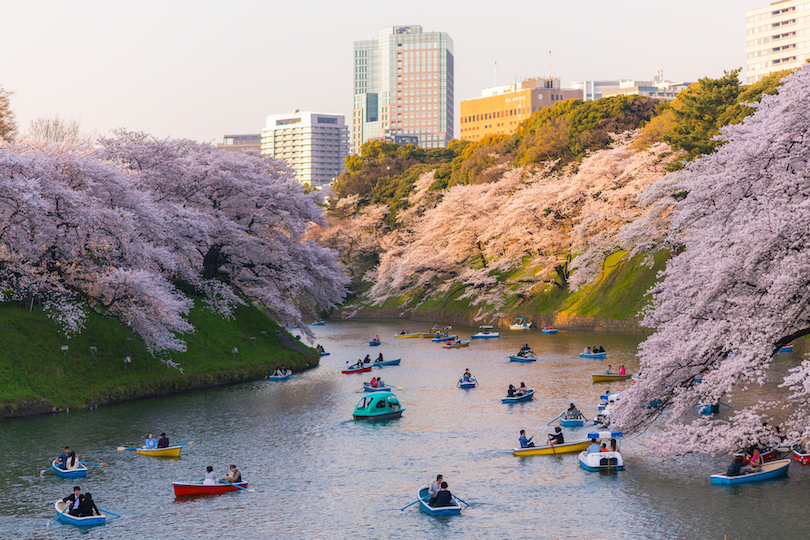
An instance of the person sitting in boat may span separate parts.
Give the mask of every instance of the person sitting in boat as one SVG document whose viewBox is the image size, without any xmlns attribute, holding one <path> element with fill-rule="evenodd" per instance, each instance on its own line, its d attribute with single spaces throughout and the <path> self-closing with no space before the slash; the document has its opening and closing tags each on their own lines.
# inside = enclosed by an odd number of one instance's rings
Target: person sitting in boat
<svg viewBox="0 0 810 540">
<path fill-rule="evenodd" d="M 519 439 L 520 447 L 523 448 L 535 447 L 534 443 L 532 442 L 533 436 L 527 438 L 524 430 L 520 430 L 520 435 Z"/>
<path fill-rule="evenodd" d="M 589 454 L 592 453 L 597 453 L 601 452 L 601 447 L 598 442 L 596 438 L 592 438 L 591 440 L 591 444 L 588 446 L 587 451 Z"/>
<path fill-rule="evenodd" d="M 564 444 L 564 436 L 561 429 L 558 425 L 555 429 L 555 433 L 551 434 L 548 434 L 548 439 L 550 444 Z"/>
<path fill-rule="evenodd" d="M 91 492 L 87 492 L 81 497 L 81 501 L 78 507 L 78 517 L 85 517 L 101 515 L 93 500 Z"/>
<path fill-rule="evenodd" d="M 410 334 L 410 333 L 409 329 L 404 329 L 406 330 L 401 331 L 400 335 L 405 335 Z"/>
<path fill-rule="evenodd" d="M 80 506 L 82 497 L 81 492 L 80 486 L 74 486 L 73 493 L 62 499 L 62 502 L 70 503 L 70 509 L 67 513 L 74 516 L 78 516 Z"/>
<path fill-rule="evenodd" d="M 751 456 L 749 459 L 749 463 L 750 467 L 754 470 L 759 470 L 763 463 L 763 459 L 758 446 L 754 445 L 752 449 Z"/>
<path fill-rule="evenodd" d="M 380 339 L 378 335 L 375 335 L 375 337 L 372 341 L 372 342 L 379 343 L 380 343 Z"/>
<path fill-rule="evenodd" d="M 358 359 L 358 361 L 353 367 L 363 368 L 364 363 L 363 359 Z"/>
<path fill-rule="evenodd" d="M 611 368 L 613 367 L 610 365 L 609 364 L 605 371 L 605 374 L 609 375 L 612 374 Z"/>
<path fill-rule="evenodd" d="M 529 392 L 524 382 L 521 382 L 519 387 L 516 392 L 516 396 L 522 396 Z"/>
<path fill-rule="evenodd" d="M 607 445 L 606 443 L 602 443 L 601 447 L 600 452 L 608 452 Z"/>
<path fill-rule="evenodd" d="M 382 352 L 381 354 L 380 352 L 378 356 L 375 361 L 376 362 L 382 362 L 384 361 Z"/>
<path fill-rule="evenodd" d="M 440 474 L 436 476 L 436 481 L 432 482 L 429 486 L 429 499 L 428 501 L 431 506 L 435 503 L 436 497 L 438 493 L 441 489 L 441 484 L 443 480 L 443 475 Z"/>
<path fill-rule="evenodd" d="M 582 416 L 581 411 L 571 402 L 569 407 L 565 413 L 565 419 L 573 420 L 578 419 Z"/>
<path fill-rule="evenodd" d="M 469 369 L 466 369 L 462 377 L 462 380 L 465 382 L 471 382 L 472 378 L 472 376 Z"/>
<path fill-rule="evenodd" d="M 597 348 L 599 349 L 593 352 L 601 353 L 604 353 L 605 351 L 605 350 L 601 345 Z"/>
<path fill-rule="evenodd" d="M 213 466 L 206 466 L 206 472 L 205 477 L 203 483 L 205 485 L 215 485 L 219 483 L 218 476 L 213 471 Z"/>
<path fill-rule="evenodd" d="M 512 384 L 510 384 L 508 388 L 507 395 L 507 397 L 514 397 L 515 395 L 516 390 Z"/>
<path fill-rule="evenodd" d="M 148 449 L 156 449 L 157 447 L 157 440 L 155 439 L 154 438 L 152 433 L 149 433 L 146 439 L 144 447 Z"/>
<path fill-rule="evenodd" d="M 623 364 L 620 364 L 620 366 L 618 372 L 619 375 L 624 375 L 627 373 Z"/>
<path fill-rule="evenodd" d="M 434 507 L 453 506 L 452 495 L 448 488 L 447 482 L 442 482 L 440 491 L 436 495 L 435 501 L 432 506 Z"/>
<path fill-rule="evenodd" d="M 364 358 L 362 363 L 365 364 L 367 364 L 371 362 L 370 355 L 366 355 L 366 357 Z"/>
<path fill-rule="evenodd" d="M 735 476 L 742 474 L 741 470 L 745 464 L 745 460 L 743 455 L 739 454 L 735 454 L 732 462 L 728 467 L 726 475 L 730 477 Z"/>
<path fill-rule="evenodd" d="M 608 447 L 608 451 L 611 452 L 619 452 L 617 441 L 615 438 L 610 438 L 610 443 Z"/>
<path fill-rule="evenodd" d="M 379 388 L 384 387 L 384 383 L 381 377 L 378 377 L 376 383 L 377 387 Z"/>
<path fill-rule="evenodd" d="M 230 465 L 230 471 L 224 480 L 231 483 L 236 483 L 241 482 L 241 474 L 238 470 L 235 465 Z"/>
<path fill-rule="evenodd" d="M 369 386 L 373 388 L 377 386 L 377 381 L 376 377 L 373 377 L 369 383 L 368 382 Z"/>
<path fill-rule="evenodd" d="M 323 354 L 325 351 L 325 349 L 319 344 L 317 344 L 316 347 L 316 349 L 319 354 Z"/>
<path fill-rule="evenodd" d="M 591 354 L 591 349 L 590 347 L 586 347 L 583 352 L 583 354 Z"/>
<path fill-rule="evenodd" d="M 168 437 L 166 436 L 165 432 L 161 433 L 161 437 L 158 441 L 157 449 L 158 448 L 166 448 L 170 446 Z"/>
<path fill-rule="evenodd" d="M 78 458 L 74 452 L 70 450 L 70 449 L 67 445 L 62 453 L 56 459 L 57 467 L 63 470 L 72 469 L 77 468 L 78 464 Z"/>
</svg>

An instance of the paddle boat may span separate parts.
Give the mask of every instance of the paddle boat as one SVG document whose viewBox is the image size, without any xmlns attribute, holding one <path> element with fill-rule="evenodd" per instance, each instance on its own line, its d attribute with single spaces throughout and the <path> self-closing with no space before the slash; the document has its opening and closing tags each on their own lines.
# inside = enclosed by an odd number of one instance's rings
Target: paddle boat
<svg viewBox="0 0 810 540">
<path fill-rule="evenodd" d="M 400 418 L 405 409 L 401 407 L 399 402 L 395 395 L 389 391 L 378 391 L 363 397 L 354 409 L 353 418 L 356 420 L 376 421 L 394 419 Z"/>
<path fill-rule="evenodd" d="M 479 332 L 471 336 L 471 339 L 476 339 L 499 338 L 499 332 L 494 332 L 490 330 L 494 327 L 491 325 L 480 325 L 479 328 Z"/>
<path fill-rule="evenodd" d="M 576 441 L 559 444 L 549 444 L 526 448 L 513 448 L 513 454 L 520 457 L 538 455 L 550 455 L 579 452 L 584 450 L 591 444 L 588 439 L 583 441 Z"/>
<path fill-rule="evenodd" d="M 403 332 L 394 336 L 394 337 L 398 339 L 419 338 L 422 336 L 422 333 L 420 332 L 413 333 L 404 331 Z"/>
<path fill-rule="evenodd" d="M 448 506 L 434 507 L 429 505 L 429 486 L 425 485 L 418 489 L 417 498 L 420 504 L 420 508 L 425 512 L 433 516 L 450 515 L 461 514 L 461 507 L 454 495 L 452 498 L 453 506 Z"/>
<path fill-rule="evenodd" d="M 400 365 L 401 361 L 401 359 L 394 359 L 396 360 L 378 361 L 374 361 L 370 364 L 375 367 L 380 367 L 389 366 Z"/>
<path fill-rule="evenodd" d="M 76 459 L 74 466 L 67 469 L 62 469 L 58 467 L 56 459 L 51 463 L 56 477 L 63 478 L 77 478 L 86 477 L 88 469 L 82 462 Z"/>
<path fill-rule="evenodd" d="M 136 448 L 136 453 L 142 455 L 154 457 L 170 457 L 175 458 L 180 457 L 181 451 L 187 444 L 176 444 L 161 448 L 146 448 L 144 447 Z"/>
<path fill-rule="evenodd" d="M 367 372 L 373 370 L 371 365 L 361 367 L 356 365 L 352 365 L 340 373 L 346 374 L 359 373 Z"/>
<path fill-rule="evenodd" d="M 777 351 L 780 353 L 788 353 L 793 351 L 793 346 L 791 342 L 787 345 L 782 347 Z"/>
<path fill-rule="evenodd" d="M 58 520 L 69 524 L 82 527 L 98 525 L 102 525 L 106 523 L 106 515 L 101 511 L 99 515 L 80 517 L 71 515 L 64 509 L 72 503 L 68 502 L 64 502 L 60 499 L 53 504 L 58 515 Z"/>
<path fill-rule="evenodd" d="M 633 374 L 625 374 L 621 375 L 619 374 L 610 374 L 601 373 L 597 374 L 591 374 L 594 383 L 599 382 L 606 382 L 626 380 L 631 378 Z"/>
<path fill-rule="evenodd" d="M 444 350 L 445 349 L 451 349 L 465 347 L 469 346 L 470 342 L 469 339 L 468 341 L 464 341 L 454 342 L 453 343 L 448 345 L 448 344 L 443 345 Z"/>
<path fill-rule="evenodd" d="M 218 494 L 233 491 L 243 491 L 239 488 L 246 488 L 249 483 L 244 481 L 230 484 L 226 483 L 222 483 L 206 485 L 201 481 L 193 481 L 191 482 L 174 482 L 172 483 L 176 497 L 204 495 Z"/>
<path fill-rule="evenodd" d="M 382 342 L 378 340 L 371 340 L 368 342 L 370 346 L 380 346 Z"/>
<path fill-rule="evenodd" d="M 458 381 L 457 386 L 463 389 L 470 389 L 474 388 L 478 385 L 477 380 L 473 377 L 466 382 L 462 376 Z"/>
<path fill-rule="evenodd" d="M 580 352 L 579 357 L 592 359 L 605 359 L 606 357 L 606 352 L 604 353 L 581 353 Z"/>
<path fill-rule="evenodd" d="M 287 380 L 291 377 L 293 373 L 290 369 L 286 370 L 284 375 L 272 375 L 268 376 L 268 379 L 272 381 L 280 381 Z"/>
<path fill-rule="evenodd" d="M 611 471 L 624 469 L 624 462 L 620 452 L 594 452 L 590 453 L 586 450 L 581 451 L 578 457 L 579 463 L 582 468 L 589 471 Z M 622 437 L 622 432 L 616 431 L 600 431 L 587 434 L 587 438 L 600 440 L 605 439 L 613 439 Z"/>
<path fill-rule="evenodd" d="M 778 477 L 787 473 L 791 459 L 780 459 L 764 463 L 758 470 L 750 469 L 745 469 L 741 470 L 739 475 L 733 476 L 729 476 L 726 474 L 717 474 L 711 475 L 711 484 L 735 484 L 748 483 L 766 480 Z"/>
<path fill-rule="evenodd" d="M 446 333 L 444 334 L 437 334 L 432 340 L 432 342 L 444 342 L 450 340 L 454 340 L 458 337 L 455 335 L 450 335 Z"/>
<path fill-rule="evenodd" d="M 793 458 L 797 461 L 802 464 L 810 464 L 810 452 L 805 451 L 800 444 L 797 444 L 792 447 L 792 452 Z"/>
<path fill-rule="evenodd" d="M 604 410 L 619 400 L 620 392 L 613 392 L 608 394 L 600 395 L 600 401 L 597 406 L 600 411 Z"/>
<path fill-rule="evenodd" d="M 325 325 L 325 321 L 321 320 L 319 320 L 314 322 L 313 322 L 311 326 L 323 326 Z"/>
<path fill-rule="evenodd" d="M 538 360 L 533 353 L 528 353 L 526 356 L 510 355 L 509 358 L 511 362 L 519 362 L 523 363 L 534 362 Z"/>
<path fill-rule="evenodd" d="M 558 332 L 558 330 L 554 328 L 550 327 L 547 326 L 546 328 L 542 329 L 542 333 L 545 334 L 557 334 Z"/>
<path fill-rule="evenodd" d="M 514 395 L 516 396 L 502 398 L 502 402 L 509 404 L 521 402 L 530 401 L 533 399 L 534 389 L 529 389 L 526 393 L 520 396 Z"/>
<path fill-rule="evenodd" d="M 396 387 L 384 383 L 381 385 L 378 384 L 374 385 L 368 382 L 364 382 L 363 385 L 364 392 L 392 392 Z"/>
<path fill-rule="evenodd" d="M 510 330 L 526 330 L 532 328 L 532 324 L 533 323 L 522 317 L 516 317 L 510 326 Z"/>
</svg>

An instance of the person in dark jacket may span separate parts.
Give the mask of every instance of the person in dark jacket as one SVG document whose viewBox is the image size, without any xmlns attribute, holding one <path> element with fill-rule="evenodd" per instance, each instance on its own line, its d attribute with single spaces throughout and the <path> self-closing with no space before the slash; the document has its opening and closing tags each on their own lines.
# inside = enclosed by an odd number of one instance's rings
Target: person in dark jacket
<svg viewBox="0 0 810 540">
<path fill-rule="evenodd" d="M 730 477 L 737 476 L 741 474 L 741 470 L 745 463 L 743 455 L 734 455 L 734 459 L 728 468 L 726 475 Z"/>
<path fill-rule="evenodd" d="M 548 439 L 551 444 L 564 444 L 564 436 L 560 427 L 556 426 L 554 434 L 548 434 Z"/>
<path fill-rule="evenodd" d="M 79 505 L 78 512 L 78 516 L 81 517 L 100 515 L 100 513 L 98 509 L 94 503 L 91 493 L 87 492 L 82 496 L 81 501 Z"/>
<path fill-rule="evenodd" d="M 230 471 L 224 480 L 225 482 L 234 483 L 238 483 L 242 481 L 240 472 L 235 465 L 230 465 Z"/>
<path fill-rule="evenodd" d="M 161 438 L 159 439 L 157 447 L 160 448 L 165 448 L 169 447 L 169 440 L 165 433 L 161 433 Z"/>
<path fill-rule="evenodd" d="M 74 486 L 73 493 L 62 499 L 63 502 L 69 502 L 70 510 L 68 510 L 68 514 L 76 516 L 80 515 L 79 514 L 79 508 L 83 497 L 80 493 L 80 486 Z"/>
<path fill-rule="evenodd" d="M 454 505 L 451 492 L 447 489 L 448 487 L 447 482 L 441 482 L 441 490 L 437 493 L 435 503 L 432 505 L 435 507 L 450 506 Z"/>
</svg>

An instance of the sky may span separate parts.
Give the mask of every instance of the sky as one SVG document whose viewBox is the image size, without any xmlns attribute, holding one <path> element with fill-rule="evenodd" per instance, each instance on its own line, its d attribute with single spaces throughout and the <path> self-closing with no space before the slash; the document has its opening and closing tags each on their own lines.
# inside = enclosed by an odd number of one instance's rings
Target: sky
<svg viewBox="0 0 810 540">
<path fill-rule="evenodd" d="M 495 86 L 495 61 L 499 85 L 512 83 L 517 78 L 548 75 L 548 54 L 552 51 L 552 73 L 566 86 L 577 80 L 624 79 L 650 80 L 661 65 L 665 79 L 691 82 L 703 77 L 715 77 L 745 64 L 745 11 L 769 4 L 759 0 L 682 0 L 678 3 L 630 0 L 529 1 L 495 0 L 385 2 L 357 0 L 236 1 L 174 0 L 128 2 L 121 0 L 2 0 L 3 29 L 0 33 L 0 86 L 15 93 L 10 100 L 22 133 L 35 118 L 59 114 L 62 119 L 79 120 L 83 131 L 104 135 L 120 127 L 156 135 L 218 143 L 225 134 L 260 133 L 268 116 L 296 109 L 345 114 L 349 121 L 352 107 L 353 41 L 375 39 L 378 27 L 419 24 L 426 31 L 446 31 L 454 41 L 456 119 L 459 101 L 480 96 L 482 88 Z"/>
</svg>

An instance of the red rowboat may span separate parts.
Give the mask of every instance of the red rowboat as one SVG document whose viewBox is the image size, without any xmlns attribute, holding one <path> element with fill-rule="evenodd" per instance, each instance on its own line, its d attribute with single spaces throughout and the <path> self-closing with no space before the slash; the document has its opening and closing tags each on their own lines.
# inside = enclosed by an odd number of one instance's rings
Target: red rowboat
<svg viewBox="0 0 810 540">
<path fill-rule="evenodd" d="M 358 373 L 367 372 L 372 370 L 372 366 L 370 364 L 368 367 L 358 368 L 343 370 L 342 373 L 345 374 Z"/>
<path fill-rule="evenodd" d="M 810 465 L 810 453 L 802 453 L 800 447 L 797 445 L 792 448 L 792 453 L 795 460 L 802 464 L 806 464 Z"/>
<path fill-rule="evenodd" d="M 230 491 L 236 491 L 240 489 L 237 486 L 239 486 L 245 489 L 249 482 L 239 482 L 232 485 L 222 483 L 218 484 L 206 485 L 200 481 L 195 482 L 174 482 L 172 483 L 176 497 L 195 495 L 200 495 L 217 494 Z"/>
</svg>

